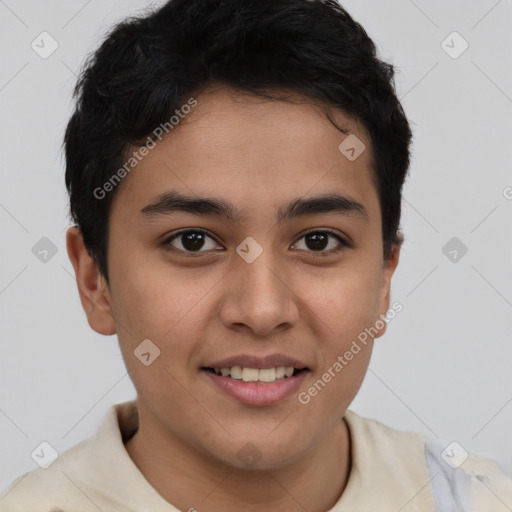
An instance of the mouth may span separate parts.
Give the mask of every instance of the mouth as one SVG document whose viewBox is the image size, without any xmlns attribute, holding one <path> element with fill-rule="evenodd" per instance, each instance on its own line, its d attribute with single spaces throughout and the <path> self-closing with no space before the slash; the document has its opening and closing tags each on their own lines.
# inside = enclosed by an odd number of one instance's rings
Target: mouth
<svg viewBox="0 0 512 512">
<path fill-rule="evenodd" d="M 296 368 L 292 366 L 280 366 L 260 369 L 247 367 L 233 366 L 234 367 L 215 368 L 207 367 L 203 367 L 202 370 L 212 373 L 216 375 L 235 380 L 242 381 L 246 383 L 255 383 L 264 385 L 267 384 L 277 382 L 297 376 L 299 373 L 307 371 L 309 370 L 306 368 Z"/>
<path fill-rule="evenodd" d="M 265 406 L 277 404 L 298 391 L 304 381 L 311 372 L 309 368 L 300 362 L 284 356 L 276 355 L 263 358 L 259 358 L 248 356 L 235 357 L 216 362 L 200 368 L 200 373 L 206 377 L 208 382 L 223 396 L 228 396 L 240 403 L 256 406 Z"/>
</svg>

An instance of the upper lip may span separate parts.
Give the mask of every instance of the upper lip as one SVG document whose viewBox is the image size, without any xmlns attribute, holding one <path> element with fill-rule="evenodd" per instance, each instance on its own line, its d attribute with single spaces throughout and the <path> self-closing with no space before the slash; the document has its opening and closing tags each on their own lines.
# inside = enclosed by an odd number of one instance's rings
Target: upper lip
<svg viewBox="0 0 512 512">
<path fill-rule="evenodd" d="M 276 367 L 293 367 L 297 369 L 303 369 L 307 368 L 307 365 L 301 361 L 295 358 L 281 354 L 272 354 L 264 356 L 257 356 L 244 354 L 229 357 L 209 363 L 204 367 L 217 369 L 230 368 L 236 366 L 261 369 Z"/>
</svg>

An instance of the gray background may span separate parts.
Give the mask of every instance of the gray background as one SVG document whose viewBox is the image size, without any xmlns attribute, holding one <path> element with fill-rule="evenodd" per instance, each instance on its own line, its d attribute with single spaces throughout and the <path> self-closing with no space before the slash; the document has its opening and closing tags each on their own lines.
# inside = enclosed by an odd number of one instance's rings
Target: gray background
<svg viewBox="0 0 512 512">
<path fill-rule="evenodd" d="M 396 428 L 421 432 L 446 444 L 456 440 L 470 453 L 495 459 L 512 475 L 512 342 L 512 248 L 511 233 L 512 205 L 511 138 L 512 90 L 512 2 L 508 0 L 392 0 L 348 0 L 343 3 L 377 43 L 381 56 L 397 66 L 397 88 L 415 135 L 411 175 L 405 187 L 402 227 L 406 238 L 392 288 L 392 301 L 400 301 L 404 309 L 389 325 L 385 336 L 377 340 L 371 365 L 361 391 L 350 409 Z M 74 276 L 65 249 L 65 231 L 69 224 L 60 146 L 71 108 L 71 91 L 84 56 L 95 48 L 105 29 L 123 17 L 156 2 L 107 0 L 56 0 L 52 1 L 0 0 L 0 131 L 1 151 L 0 223 L 2 231 L 0 278 L 0 491 L 18 475 L 37 466 L 29 454 L 44 440 L 60 452 L 93 434 L 109 405 L 136 397 L 124 367 L 115 337 L 103 337 L 90 330 L 78 298 Z M 49 32 L 60 46 L 48 59 L 41 58 L 30 46 L 43 30 Z M 31 250 L 44 236 L 51 240 L 58 252 L 43 263 Z M 442 248 L 456 236 L 469 250 L 454 263 Z M 441 46 L 445 39 L 453 56 L 463 48 L 455 30 L 470 44 L 466 52 L 454 59 Z"/>
</svg>

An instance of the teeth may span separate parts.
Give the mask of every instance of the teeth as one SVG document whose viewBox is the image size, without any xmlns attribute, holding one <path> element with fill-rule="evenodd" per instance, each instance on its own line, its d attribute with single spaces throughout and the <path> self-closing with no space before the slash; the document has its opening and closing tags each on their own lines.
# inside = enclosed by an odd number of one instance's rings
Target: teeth
<svg viewBox="0 0 512 512">
<path fill-rule="evenodd" d="M 272 382 L 276 380 L 276 372 L 275 368 L 270 368 L 268 369 L 263 369 L 259 370 L 259 380 L 263 382 Z"/>
<path fill-rule="evenodd" d="M 230 369 L 226 369 L 231 372 L 230 373 L 231 378 L 238 380 L 241 380 L 242 378 L 243 373 L 242 372 L 242 368 L 238 366 L 235 366 Z"/>
<path fill-rule="evenodd" d="M 242 375 L 242 380 L 245 382 L 257 382 L 259 379 L 259 371 L 258 369 L 248 368 L 243 368 Z"/>
<path fill-rule="evenodd" d="M 214 369 L 215 373 L 220 376 L 232 378 L 238 380 L 242 380 L 245 382 L 258 382 L 271 383 L 284 378 L 292 377 L 294 371 L 294 367 L 282 367 L 284 366 L 261 369 L 252 368 L 235 366 L 231 368 Z"/>
</svg>

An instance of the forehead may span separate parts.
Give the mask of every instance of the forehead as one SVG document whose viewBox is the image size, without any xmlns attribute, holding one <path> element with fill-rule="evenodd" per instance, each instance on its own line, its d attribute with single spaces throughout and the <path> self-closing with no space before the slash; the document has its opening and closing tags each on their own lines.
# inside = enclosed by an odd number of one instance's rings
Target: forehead
<svg viewBox="0 0 512 512">
<path fill-rule="evenodd" d="M 309 141 L 315 145 L 319 151 L 331 142 L 332 136 L 341 140 L 351 132 L 370 143 L 366 129 L 357 119 L 331 106 L 301 95 L 293 91 L 269 91 L 270 98 L 231 88 L 215 85 L 204 90 L 197 98 L 197 105 L 189 115 L 183 117 L 176 132 L 186 130 L 190 136 L 192 132 L 197 140 L 222 142 L 222 135 L 228 134 L 233 143 L 232 150 L 238 144 L 245 143 L 245 149 L 252 147 L 258 148 L 257 143 L 262 142 L 265 148 L 274 149 L 274 158 L 277 149 L 282 148 L 282 152 L 288 151 L 288 158 L 294 158 L 290 151 L 290 144 L 302 142 L 294 148 L 297 153 L 303 148 L 312 154 L 310 146 L 304 144 Z M 325 144 L 317 145 L 323 139 Z"/>
<path fill-rule="evenodd" d="M 244 205 L 246 211 L 273 203 L 276 209 L 291 198 L 338 192 L 349 195 L 360 202 L 378 203 L 372 168 L 371 142 L 365 129 L 357 120 L 337 110 L 326 111 L 323 105 L 296 94 L 281 93 L 288 101 L 272 100 L 224 87 L 211 87 L 196 96 L 197 105 L 186 115 L 180 116 L 178 124 L 149 152 L 123 181 L 113 201 L 143 208 L 152 199 L 170 190 L 177 190 L 189 195 L 225 197 Z M 349 160 L 338 148 L 348 135 L 355 136 L 366 146 L 364 152 L 354 161 Z M 366 209 L 372 210 L 372 203 Z"/>
</svg>

